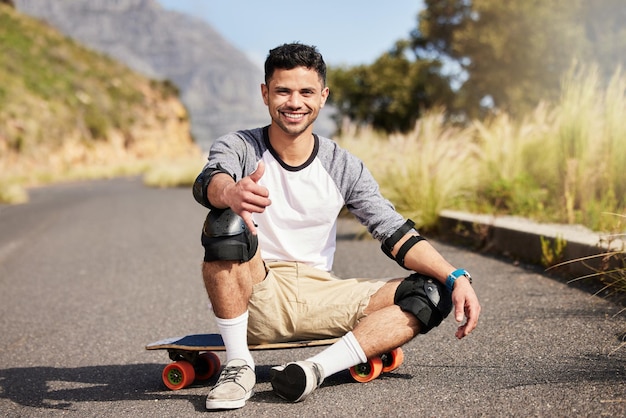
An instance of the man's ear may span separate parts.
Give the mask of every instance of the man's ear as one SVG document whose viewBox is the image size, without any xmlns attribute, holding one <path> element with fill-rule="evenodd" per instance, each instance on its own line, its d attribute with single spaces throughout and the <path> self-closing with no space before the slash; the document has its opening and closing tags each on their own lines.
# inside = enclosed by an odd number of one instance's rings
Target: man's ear
<svg viewBox="0 0 626 418">
<path fill-rule="evenodd" d="M 321 102 L 320 107 L 324 107 L 325 104 L 329 96 L 329 89 L 330 88 L 326 87 L 322 90 L 321 95 Z"/>
<path fill-rule="evenodd" d="M 268 87 L 265 83 L 261 84 L 261 91 L 263 100 L 266 106 L 267 105 L 269 104 L 269 92 Z"/>
</svg>

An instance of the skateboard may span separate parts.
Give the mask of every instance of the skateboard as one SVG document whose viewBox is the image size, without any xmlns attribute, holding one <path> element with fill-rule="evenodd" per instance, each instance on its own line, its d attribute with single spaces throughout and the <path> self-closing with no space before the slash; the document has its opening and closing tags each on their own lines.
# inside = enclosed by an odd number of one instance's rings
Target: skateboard
<svg viewBox="0 0 626 418">
<path fill-rule="evenodd" d="M 197 381 L 207 380 L 219 373 L 221 365 L 220 359 L 215 352 L 225 351 L 224 343 L 220 334 L 196 334 L 182 337 L 168 338 L 145 345 L 146 350 L 167 350 L 171 363 L 165 366 L 162 373 L 162 379 L 165 386 L 172 390 L 182 389 Z M 403 363 L 404 355 L 400 347 L 390 352 L 370 359 L 366 362 L 350 368 L 350 374 L 355 381 L 363 383 L 368 382 L 378 377 L 381 373 L 395 370 Z M 300 348 L 330 345 L 339 340 L 339 338 L 329 338 L 331 339 L 312 340 L 249 345 L 249 350 L 271 350 Z"/>
</svg>

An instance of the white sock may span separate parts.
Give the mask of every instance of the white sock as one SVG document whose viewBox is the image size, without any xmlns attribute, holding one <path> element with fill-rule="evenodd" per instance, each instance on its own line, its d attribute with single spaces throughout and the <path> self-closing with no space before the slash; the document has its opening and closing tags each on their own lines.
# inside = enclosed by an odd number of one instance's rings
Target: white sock
<svg viewBox="0 0 626 418">
<path fill-rule="evenodd" d="M 224 319 L 216 317 L 216 322 L 221 335 L 224 341 L 226 352 L 227 362 L 233 359 L 243 359 L 254 371 L 255 364 L 252 356 L 248 348 L 247 341 L 248 315 L 247 311 L 238 317 L 230 319 Z"/>
<path fill-rule="evenodd" d="M 349 332 L 338 341 L 311 358 L 306 360 L 321 364 L 325 378 L 340 371 L 346 370 L 353 366 L 367 361 L 366 355 L 352 332 Z"/>
</svg>

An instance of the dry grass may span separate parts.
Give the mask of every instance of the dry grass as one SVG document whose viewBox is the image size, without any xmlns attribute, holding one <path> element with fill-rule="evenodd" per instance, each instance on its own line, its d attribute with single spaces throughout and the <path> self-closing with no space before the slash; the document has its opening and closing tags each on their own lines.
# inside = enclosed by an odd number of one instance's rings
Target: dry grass
<svg viewBox="0 0 626 418">
<path fill-rule="evenodd" d="M 439 211 L 450 206 L 475 187 L 475 164 L 471 164 L 479 149 L 471 143 L 471 129 L 461 129 L 444 126 L 442 110 L 428 114 L 421 118 L 412 132 L 405 135 L 395 134 L 387 138 L 370 130 L 348 132 L 338 138 L 338 142 L 364 160 L 380 184 L 383 194 L 392 201 L 399 211 L 416 222 L 420 227 L 427 228 L 435 224 Z"/>
<path fill-rule="evenodd" d="M 59 149 L 50 153 L 45 160 L 15 156 L 11 158 L 0 158 L 0 203 L 18 204 L 28 201 L 28 188 L 30 187 L 69 181 L 144 175 L 145 184 L 155 187 L 165 187 L 186 186 L 191 184 L 202 167 L 203 158 L 198 148 L 190 146 L 186 149 L 164 150 L 165 154 L 161 153 L 142 155 L 103 142 L 87 147 L 84 143 L 68 141 Z"/>
<path fill-rule="evenodd" d="M 502 113 L 485 120 L 476 120 L 463 129 L 444 124 L 441 111 L 427 113 L 409 134 L 386 136 L 367 129 L 348 129 L 337 141 L 363 159 L 378 180 L 384 192 L 403 214 L 414 218 L 425 228 L 432 227 L 441 208 L 458 209 L 482 213 L 524 216 L 538 221 L 581 224 L 597 231 L 614 231 L 618 226 L 615 218 L 603 216 L 604 212 L 623 214 L 626 210 L 626 124 L 626 77 L 618 70 L 608 86 L 602 88 L 595 69 L 574 68 L 564 79 L 561 100 L 554 104 L 540 104 L 531 115 L 517 121 Z"/>
<path fill-rule="evenodd" d="M 205 160 L 196 156 L 180 159 L 155 161 L 145 172 L 143 178 L 144 184 L 153 187 L 165 188 L 170 187 L 191 187 L 203 167 Z"/>
</svg>

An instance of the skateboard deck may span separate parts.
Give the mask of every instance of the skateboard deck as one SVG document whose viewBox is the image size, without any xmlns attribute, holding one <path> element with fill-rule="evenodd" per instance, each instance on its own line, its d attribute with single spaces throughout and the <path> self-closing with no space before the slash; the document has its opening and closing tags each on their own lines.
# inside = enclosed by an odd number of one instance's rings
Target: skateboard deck
<svg viewBox="0 0 626 418">
<path fill-rule="evenodd" d="M 214 352 L 219 351 L 225 351 L 224 343 L 220 334 L 196 334 L 180 337 L 163 339 L 146 345 L 146 350 L 167 350 L 172 363 L 165 366 L 162 373 L 162 381 L 170 390 L 178 390 L 190 385 L 196 381 L 207 380 L 219 373 L 221 365 L 220 359 Z M 394 370 L 402 364 L 404 356 L 400 347 L 388 353 L 368 360 L 368 362 L 357 365 L 350 368 L 350 374 L 355 381 L 364 383 L 374 379 L 382 373 Z M 249 350 L 269 350 L 301 348 L 330 345 L 339 340 L 339 338 L 287 342 L 255 344 L 249 346 Z"/>
<path fill-rule="evenodd" d="M 195 334 L 182 337 L 168 338 L 145 345 L 147 350 L 169 349 L 175 349 L 195 351 L 225 351 L 223 339 L 220 334 Z M 338 338 L 323 339 L 300 341 L 272 343 L 266 343 L 249 345 L 249 350 L 261 350 L 286 349 L 330 345 L 339 340 Z"/>
</svg>

